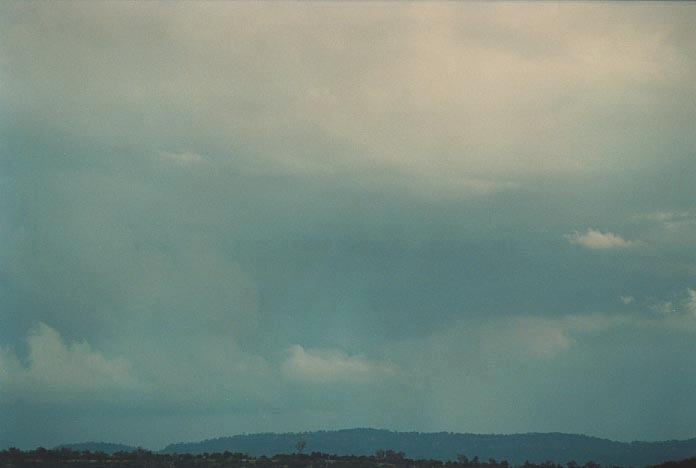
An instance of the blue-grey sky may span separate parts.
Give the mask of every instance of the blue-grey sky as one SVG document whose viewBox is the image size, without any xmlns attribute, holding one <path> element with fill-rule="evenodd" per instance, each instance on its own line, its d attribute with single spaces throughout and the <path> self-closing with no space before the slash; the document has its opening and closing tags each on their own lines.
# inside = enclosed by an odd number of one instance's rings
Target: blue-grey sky
<svg viewBox="0 0 696 468">
<path fill-rule="evenodd" d="M 306 430 L 367 426 L 405 430 L 479 432 L 577 432 L 622 440 L 696 437 L 696 130 L 696 3 L 428 3 L 130 3 L 4 2 L 0 8 L 0 443 L 25 447 L 87 440 L 106 440 L 158 448 L 167 443 L 246 432 Z"/>
</svg>

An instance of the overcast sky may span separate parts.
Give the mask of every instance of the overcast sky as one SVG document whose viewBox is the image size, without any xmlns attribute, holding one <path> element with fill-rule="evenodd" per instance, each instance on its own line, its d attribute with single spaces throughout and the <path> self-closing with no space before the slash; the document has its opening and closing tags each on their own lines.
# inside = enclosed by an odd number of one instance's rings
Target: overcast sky
<svg viewBox="0 0 696 468">
<path fill-rule="evenodd" d="M 159 448 L 167 443 L 248 432 L 312 430 L 365 426 L 404 430 L 476 432 L 576 432 L 622 440 L 696 437 L 696 62 L 696 3 L 305 3 L 5 2 L 0 7 L 0 446 L 28 447 L 98 439 Z"/>
</svg>

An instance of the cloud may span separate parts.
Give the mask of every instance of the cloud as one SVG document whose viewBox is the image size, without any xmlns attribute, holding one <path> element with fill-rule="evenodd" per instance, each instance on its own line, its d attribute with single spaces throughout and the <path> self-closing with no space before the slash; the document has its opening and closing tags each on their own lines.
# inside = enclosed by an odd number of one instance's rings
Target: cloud
<svg viewBox="0 0 696 468">
<path fill-rule="evenodd" d="M 526 316 L 519 317 L 513 316 L 487 324 L 482 329 L 482 341 L 488 355 L 495 355 L 501 357 L 508 352 L 508 359 L 514 356 L 548 359 L 567 351 L 575 345 L 579 335 L 607 329 L 616 326 L 624 321 L 623 317 L 612 317 L 601 314 L 591 315 L 567 315 L 558 317 Z"/>
<path fill-rule="evenodd" d="M 688 38 L 691 30 L 676 28 L 672 14 L 654 7 L 641 12 L 573 5 L 559 9 L 549 6 L 438 4 L 419 5 L 321 6 L 290 5 L 271 10 L 249 4 L 167 5 L 166 9 L 137 4 L 102 3 L 69 5 L 59 9 L 52 5 L 9 5 L 4 8 L 1 44 L 6 63 L 2 99 L 4 107 L 77 139 L 88 138 L 108 147 L 169 148 L 168 158 L 181 164 L 200 163 L 200 154 L 233 169 L 249 166 L 274 174 L 288 172 L 331 178 L 347 174 L 384 185 L 406 171 L 426 197 L 438 192 L 441 180 L 450 177 L 444 196 L 485 196 L 530 177 L 569 176 L 622 168 L 626 158 L 638 165 L 652 154 L 641 144 L 666 137 L 665 128 L 680 129 L 679 102 L 664 98 L 656 89 L 687 89 L 693 80 L 690 58 L 680 52 L 679 33 Z M 607 119 L 617 107 L 630 116 L 614 131 Z M 674 120 L 662 127 L 653 126 L 653 106 Z M 621 158 L 606 148 L 622 147 Z M 627 27 L 613 27 L 617 18 Z"/>
<path fill-rule="evenodd" d="M 193 152 L 188 151 L 184 152 L 180 152 L 160 151 L 159 156 L 160 160 L 166 162 L 183 166 L 202 163 L 208 159 L 206 157 L 200 154 Z"/>
<path fill-rule="evenodd" d="M 528 353 L 536 357 L 550 357 L 567 350 L 575 344 L 575 340 L 570 333 L 571 329 L 567 325 L 557 321 L 551 320 L 545 320 L 537 318 L 527 318 L 525 319 L 514 319 L 511 328 L 507 330 L 507 334 L 512 343 L 516 344 L 520 351 Z"/>
<path fill-rule="evenodd" d="M 688 211 L 657 211 L 640 215 L 636 218 L 643 219 L 657 223 L 666 229 L 675 230 L 684 227 L 696 225 L 696 216 L 692 213 Z"/>
<path fill-rule="evenodd" d="M 523 186 L 519 183 L 505 180 L 483 179 L 471 179 L 464 177 L 458 177 L 451 174 L 435 174 L 425 180 L 418 176 L 414 177 L 406 173 L 403 178 L 403 184 L 411 190 L 417 189 L 419 193 L 428 198 L 444 200 L 472 196 L 483 196 L 501 192 L 519 191 Z"/>
<path fill-rule="evenodd" d="M 665 300 L 653 297 L 647 299 L 644 304 L 652 313 L 658 316 L 671 319 L 676 323 L 688 324 L 688 328 L 692 328 L 693 322 L 690 320 L 696 316 L 696 289 L 688 288 L 678 294 L 673 294 L 669 300 Z"/>
<path fill-rule="evenodd" d="M 642 216 L 646 219 L 653 220 L 653 221 L 670 222 L 676 220 L 681 220 L 687 218 L 691 216 L 689 212 L 683 211 L 657 211 L 655 212 L 649 213 Z"/>
<path fill-rule="evenodd" d="M 688 295 L 686 305 L 685 307 L 687 311 L 695 317 L 696 317 L 696 289 L 688 289 L 687 291 Z"/>
<path fill-rule="evenodd" d="M 117 392 L 134 389 L 139 385 L 133 373 L 131 364 L 122 358 L 108 358 L 98 351 L 92 349 L 87 341 L 74 341 L 66 343 L 56 330 L 41 321 L 30 331 L 26 341 L 28 348 L 27 365 L 22 364 L 15 354 L 5 350 L 0 357 L 0 375 L 2 375 L 2 392 L 4 397 L 28 399 L 53 402 L 80 397 L 108 399 Z"/>
<path fill-rule="evenodd" d="M 254 408 L 268 404 L 278 396 L 274 383 L 279 372 L 260 356 L 243 352 L 230 336 L 198 335 L 195 331 L 175 337 L 149 337 L 136 334 L 132 339 L 120 337 L 118 348 L 121 353 L 118 357 L 108 357 L 85 341 L 66 341 L 57 330 L 41 322 L 30 330 L 26 339 L 28 354 L 25 362 L 15 353 L 7 349 L 0 349 L 0 404 L 21 400 L 30 404 L 48 403 L 57 408 L 78 403 L 86 407 L 118 408 L 125 413 L 164 408 L 169 411 L 185 411 L 193 408 L 214 407 L 221 411 L 242 406 Z M 170 334 L 162 324 L 159 328 L 163 334 Z M 192 380 L 197 380 L 197 385 L 191 385 Z"/>
<path fill-rule="evenodd" d="M 385 362 L 371 361 L 362 356 L 350 356 L 340 351 L 332 349 L 306 349 L 299 345 L 295 345 L 288 349 L 289 357 L 282 363 L 282 370 L 286 376 L 296 379 L 318 383 L 341 382 L 360 383 L 392 376 L 396 373 L 395 366 Z"/>
<path fill-rule="evenodd" d="M 693 276 L 692 250 L 675 245 L 670 257 L 690 266 L 672 273 L 669 259 L 657 262 L 638 255 L 598 265 L 547 247 L 559 226 L 608 226 L 627 235 L 615 215 L 694 200 L 688 171 L 678 171 L 682 150 L 694 147 L 693 106 L 685 99 L 695 80 L 693 12 L 691 5 L 533 5 L 473 3 L 326 4 L 198 3 L 73 3 L 56 6 L 46 2 L 0 4 L 0 121 L 5 123 L 0 151 L 0 342 L 4 346 L 0 374 L 7 395 L 59 402 L 81 392 L 49 371 L 53 367 L 102 386 L 88 395 L 131 419 L 112 427 L 140 444 L 185 429 L 195 439 L 237 431 L 315 426 L 329 412 L 341 426 L 362 410 L 375 425 L 442 428 L 443 420 L 458 428 L 530 420 L 515 412 L 518 400 L 546 404 L 543 388 L 553 389 L 543 377 L 562 380 L 548 368 L 580 357 L 590 325 L 601 328 L 601 320 L 563 317 L 571 310 L 595 310 L 627 291 L 658 295 L 674 285 L 678 274 Z M 438 414 L 427 411 L 434 394 L 404 395 L 394 381 L 412 368 L 428 390 L 453 382 Z M 51 325 L 34 344 L 35 362 L 51 362 L 42 381 L 24 352 L 25 331 L 40 320 Z M 685 327 L 675 319 L 641 310 L 631 319 L 648 321 L 642 336 L 658 332 L 652 323 L 674 323 L 675 334 Z M 156 410 L 168 416 L 158 431 L 135 429 Z M 497 392 L 519 391 L 508 408 L 497 405 Z M 41 439 L 30 426 L 11 430 L 35 444 Z M 126 405 L 112 396 L 115 388 L 141 404 Z M 622 350 L 621 341 L 606 341 L 607 355 Z M 226 426 L 211 426 L 206 412 L 218 414 Z M 70 418 L 56 418 L 56 427 L 81 426 Z M 658 218 L 672 223 L 681 219 L 677 209 Z M 537 365 L 541 371 L 520 376 L 523 364 Z M 23 411 L 45 419 L 41 406 Z M 601 360 L 585 355 L 590 371 Z M 382 393 L 367 382 L 385 381 Z M 623 197 L 640 186 L 642 197 Z M 53 347 L 59 359 L 38 350 Z M 417 345 L 390 352 L 406 341 Z M 635 239 L 654 239 L 643 230 Z M 318 383 L 335 383 L 331 393 Z"/>
<path fill-rule="evenodd" d="M 623 239 L 621 236 L 610 232 L 603 233 L 589 227 L 585 233 L 577 231 L 565 236 L 571 244 L 579 245 L 592 250 L 599 250 L 622 249 L 632 247 L 639 245 L 637 241 Z"/>
<path fill-rule="evenodd" d="M 620 296 L 620 299 L 623 304 L 627 305 L 633 303 L 635 300 L 636 299 L 632 296 Z"/>
<path fill-rule="evenodd" d="M 669 301 L 654 301 L 648 305 L 649 309 L 653 312 L 661 316 L 668 316 L 673 314 L 677 311 L 673 303 Z"/>
</svg>

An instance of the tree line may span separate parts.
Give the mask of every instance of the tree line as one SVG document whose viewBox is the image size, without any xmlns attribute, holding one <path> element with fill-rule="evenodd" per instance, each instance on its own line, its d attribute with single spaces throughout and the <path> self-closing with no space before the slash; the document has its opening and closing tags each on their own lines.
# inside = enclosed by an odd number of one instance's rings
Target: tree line
<svg viewBox="0 0 696 468">
<path fill-rule="evenodd" d="M 465 455 L 459 455 L 455 460 L 445 461 L 408 458 L 404 453 L 391 450 L 378 450 L 371 456 L 337 455 L 318 452 L 302 453 L 305 445 L 298 443 L 296 453 L 280 454 L 270 457 L 263 456 L 253 457 L 243 453 L 226 451 L 221 453 L 183 454 L 171 454 L 152 452 L 141 448 L 131 451 L 121 451 L 110 454 L 98 451 L 79 451 L 68 448 L 46 449 L 42 447 L 25 451 L 15 448 L 0 451 L 0 467 L 7 468 L 39 467 L 44 468 L 86 467 L 97 468 L 236 468 L 249 467 L 272 468 L 426 468 L 513 468 L 506 460 L 498 461 L 494 459 L 481 460 L 477 457 L 469 458 Z M 599 464 L 588 462 L 582 465 L 572 461 L 561 464 L 551 461 L 540 463 L 533 463 L 528 461 L 518 467 L 525 468 L 600 468 Z M 661 468 L 680 468 L 696 465 L 696 458 L 676 462 L 668 462 L 654 466 Z"/>
</svg>

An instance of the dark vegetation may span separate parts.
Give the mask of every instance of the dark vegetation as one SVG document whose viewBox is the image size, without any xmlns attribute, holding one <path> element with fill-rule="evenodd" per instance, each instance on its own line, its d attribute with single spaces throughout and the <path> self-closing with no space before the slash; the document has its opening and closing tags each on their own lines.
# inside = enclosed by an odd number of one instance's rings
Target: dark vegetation
<svg viewBox="0 0 696 468">
<path fill-rule="evenodd" d="M 128 468 L 224 468 L 245 467 L 302 468 L 306 467 L 327 468 L 351 467 L 378 468 L 405 467 L 421 468 L 510 468 L 508 461 L 480 460 L 477 456 L 470 459 L 464 455 L 459 455 L 456 460 L 446 461 L 421 459 L 417 460 L 407 458 L 404 453 L 391 450 L 379 450 L 371 456 L 333 455 L 320 452 L 281 454 L 270 457 L 252 457 L 246 454 L 233 452 L 194 454 L 175 454 L 155 453 L 141 449 L 128 452 L 117 452 L 110 454 L 102 452 L 78 451 L 63 447 L 58 449 L 50 450 L 40 447 L 35 450 L 23 451 L 13 448 L 0 452 L 0 465 L 4 468 L 36 467 L 49 468 L 55 467 Z M 522 466 L 526 468 L 563 468 L 565 466 L 550 461 L 539 464 L 525 462 Z M 579 468 L 582 466 L 574 462 L 570 462 L 565 465 L 569 468 Z M 589 461 L 583 468 L 596 468 L 600 466 Z M 304 448 L 304 444 L 298 441 L 297 448 Z"/>
<path fill-rule="evenodd" d="M 253 457 L 246 454 L 233 452 L 194 454 L 175 454 L 155 453 L 139 448 L 132 451 L 120 451 L 110 454 L 104 452 L 78 451 L 63 447 L 51 450 L 40 447 L 34 450 L 24 451 L 14 448 L 0 451 L 0 467 L 7 468 L 36 467 L 47 468 L 58 467 L 122 468 L 233 468 L 237 467 L 300 468 L 310 467 L 323 468 L 355 467 L 364 468 L 513 468 L 507 461 L 481 460 L 477 457 L 469 458 L 460 454 L 455 460 L 445 461 L 407 458 L 404 453 L 391 450 L 379 450 L 371 456 L 333 455 L 320 452 L 281 454 L 270 457 Z M 524 468 L 600 468 L 599 464 L 588 462 L 582 465 L 572 461 L 562 464 L 549 461 L 541 463 L 532 463 L 527 461 L 518 466 Z M 696 467 L 696 457 L 679 461 L 672 461 L 651 467 L 653 468 L 687 468 Z M 301 441 L 296 445 L 299 450 L 304 449 L 305 441 Z"/>
<path fill-rule="evenodd" d="M 122 444 L 103 442 L 86 442 L 84 443 L 77 443 L 60 446 L 57 449 L 67 448 L 73 451 L 82 452 L 86 451 L 95 452 L 100 452 L 111 455 L 117 452 L 131 452 L 136 451 L 137 447 Z"/>
<path fill-rule="evenodd" d="M 551 433 L 544 434 L 486 435 L 446 433 L 404 433 L 371 429 L 352 429 L 346 430 L 277 434 L 273 433 L 244 435 L 207 440 L 201 442 L 170 445 L 158 453 L 115 443 L 93 442 L 60 446 L 54 449 L 39 448 L 28 452 L 12 448 L 0 452 L 0 468 L 40 467 L 143 468 L 157 468 L 312 467 L 323 468 L 362 467 L 396 468 L 400 467 L 471 468 L 499 468 L 518 467 L 571 468 L 607 466 L 658 466 L 664 468 L 696 467 L 696 440 L 624 443 L 579 435 Z"/>
<path fill-rule="evenodd" d="M 690 458 L 678 461 L 670 461 L 663 463 L 659 465 L 655 465 L 650 468 L 692 468 L 696 467 L 696 457 Z"/>
</svg>

